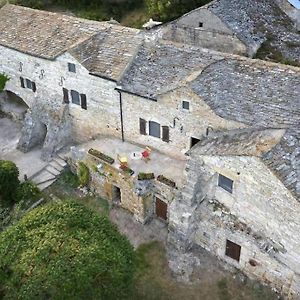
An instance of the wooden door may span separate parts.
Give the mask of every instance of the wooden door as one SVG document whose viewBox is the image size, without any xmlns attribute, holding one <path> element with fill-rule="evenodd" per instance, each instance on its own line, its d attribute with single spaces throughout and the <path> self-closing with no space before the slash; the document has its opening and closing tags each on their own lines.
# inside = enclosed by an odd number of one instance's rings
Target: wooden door
<svg viewBox="0 0 300 300">
<path fill-rule="evenodd" d="M 158 217 L 164 220 L 167 220 L 167 215 L 168 207 L 167 203 L 166 203 L 158 198 L 156 198 L 156 213 L 157 217 Z"/>
</svg>

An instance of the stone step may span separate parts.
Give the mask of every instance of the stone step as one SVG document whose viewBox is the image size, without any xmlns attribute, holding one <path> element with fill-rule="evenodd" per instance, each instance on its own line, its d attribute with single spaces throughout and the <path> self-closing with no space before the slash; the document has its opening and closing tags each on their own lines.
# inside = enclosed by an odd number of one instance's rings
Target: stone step
<svg viewBox="0 0 300 300">
<path fill-rule="evenodd" d="M 58 157 L 57 157 L 53 159 L 55 161 L 64 168 L 68 165 L 67 164 L 66 161 Z"/>
<path fill-rule="evenodd" d="M 63 153 L 57 153 L 57 155 L 56 153 L 57 157 L 61 159 L 62 160 L 66 161 L 67 155 Z"/>
<path fill-rule="evenodd" d="M 55 179 L 51 180 L 50 180 L 43 183 L 37 185 L 40 190 L 42 191 L 47 188 L 51 185 L 57 180 Z"/>
<path fill-rule="evenodd" d="M 56 160 L 52 160 L 49 164 L 49 166 L 51 166 L 57 170 L 58 171 L 60 172 L 65 168 L 59 164 Z"/>
<path fill-rule="evenodd" d="M 50 173 L 46 170 L 44 170 L 36 176 L 34 176 L 31 180 L 38 185 L 51 180 L 56 179 L 56 176 Z"/>
<path fill-rule="evenodd" d="M 46 168 L 47 171 L 56 176 L 60 175 L 61 173 L 61 171 L 57 170 L 57 169 L 50 165 L 49 164 Z"/>
</svg>

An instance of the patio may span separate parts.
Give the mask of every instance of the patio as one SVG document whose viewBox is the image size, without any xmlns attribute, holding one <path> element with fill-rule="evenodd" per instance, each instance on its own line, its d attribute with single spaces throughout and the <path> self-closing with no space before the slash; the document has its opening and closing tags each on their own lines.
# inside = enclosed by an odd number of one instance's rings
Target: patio
<svg viewBox="0 0 300 300">
<path fill-rule="evenodd" d="M 180 187 L 182 186 L 183 172 L 185 167 L 186 161 L 172 158 L 155 150 L 151 150 L 150 159 L 148 162 L 142 159 L 142 153 L 146 149 L 137 145 L 126 142 L 122 142 L 121 140 L 112 138 L 102 138 L 82 144 L 76 147 L 76 150 L 87 153 L 89 149 L 93 148 L 113 158 L 115 161 L 112 166 L 119 170 L 120 163 L 117 156 L 126 157 L 128 163 L 128 167 L 134 171 L 134 176 L 137 176 L 139 172 L 146 173 L 154 173 L 155 177 L 162 175 L 176 182 L 176 186 Z"/>
</svg>

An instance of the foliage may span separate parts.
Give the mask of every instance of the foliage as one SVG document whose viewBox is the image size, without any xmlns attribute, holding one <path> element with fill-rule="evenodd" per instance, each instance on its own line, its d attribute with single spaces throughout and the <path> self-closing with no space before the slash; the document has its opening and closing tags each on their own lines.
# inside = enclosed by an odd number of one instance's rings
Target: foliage
<svg viewBox="0 0 300 300">
<path fill-rule="evenodd" d="M 154 18 L 163 22 L 169 21 L 178 17 L 189 11 L 206 4 L 210 2 L 212 0 L 191 0 L 187 1 L 183 0 L 145 0 L 148 9 L 148 13 Z"/>
<path fill-rule="evenodd" d="M 2 92 L 4 90 L 6 83 L 9 79 L 9 77 L 4 74 L 1 74 L 0 72 L 0 92 Z"/>
<path fill-rule="evenodd" d="M 32 202 L 36 201 L 41 197 L 41 193 L 39 189 L 33 182 L 29 181 L 21 182 L 17 189 L 16 199 L 19 201 L 26 202 Z"/>
<path fill-rule="evenodd" d="M 4 299 L 126 299 L 132 284 L 134 268 L 134 251 L 126 238 L 120 235 L 115 226 L 105 217 L 101 217 L 82 205 L 71 201 L 63 203 L 52 203 L 36 209 L 30 212 L 15 225 L 10 227 L 0 235 L 0 288 L 3 292 Z"/>
<path fill-rule="evenodd" d="M 0 160 L 0 200 L 2 205 L 5 206 L 12 206 L 16 200 L 16 197 L 17 189 L 19 185 L 19 181 L 18 177 L 19 175 L 19 171 L 17 167 L 14 163 L 10 161 Z"/>
<path fill-rule="evenodd" d="M 82 162 L 79 162 L 78 175 L 79 182 L 81 186 L 87 186 L 87 185 L 89 182 L 89 170 L 87 166 Z"/>
<path fill-rule="evenodd" d="M 146 173 L 140 172 L 138 175 L 138 180 L 151 180 L 155 178 L 154 173 Z"/>
<path fill-rule="evenodd" d="M 96 157 L 110 164 L 113 164 L 114 163 L 114 159 L 107 155 L 95 149 L 91 148 L 92 149 L 89 149 L 88 153 L 91 155 Z"/>
<path fill-rule="evenodd" d="M 59 177 L 58 182 L 59 183 L 62 185 L 65 185 L 72 188 L 77 188 L 80 184 L 79 179 L 77 175 L 77 174 L 72 173 L 70 169 L 68 168 L 64 170 Z"/>
<path fill-rule="evenodd" d="M 125 20 L 126 25 L 140 28 L 147 20 L 151 17 L 161 21 L 166 22 L 176 18 L 187 12 L 211 1 L 212 0 L 129 0 L 99 0 L 97 1 L 87 0 L 10 0 L 17 4 L 35 8 L 52 9 L 50 7 L 68 9 L 74 12 L 77 16 L 100 21 L 108 20 L 112 17 L 119 21 Z"/>
<path fill-rule="evenodd" d="M 163 175 L 159 175 L 157 178 L 157 180 L 173 188 L 175 188 L 176 187 L 176 183 L 172 180 L 167 178 Z"/>
</svg>

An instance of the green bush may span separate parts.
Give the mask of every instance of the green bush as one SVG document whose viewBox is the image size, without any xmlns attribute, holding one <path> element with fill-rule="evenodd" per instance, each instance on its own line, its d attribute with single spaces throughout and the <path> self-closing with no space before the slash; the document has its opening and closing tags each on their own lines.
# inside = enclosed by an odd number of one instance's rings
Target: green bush
<svg viewBox="0 0 300 300">
<path fill-rule="evenodd" d="M 78 175 L 79 182 L 81 186 L 87 186 L 89 182 L 89 170 L 87 166 L 82 162 L 79 162 Z"/>
<path fill-rule="evenodd" d="M 121 299 L 126 299 L 131 290 L 134 270 L 134 251 L 126 238 L 122 236 L 106 217 L 101 217 L 82 205 L 71 201 L 63 203 L 52 203 L 33 210 L 24 217 L 15 225 L 11 226 L 0 234 L 0 290 L 4 299 Z"/>
<path fill-rule="evenodd" d="M 190 1 L 182 0 L 145 0 L 146 6 L 147 6 L 149 15 L 160 21 L 165 22 L 172 20 L 179 17 L 188 12 L 196 8 L 211 2 L 211 0 L 188 0 Z"/>
<path fill-rule="evenodd" d="M 21 182 L 17 189 L 17 193 L 16 198 L 18 201 L 19 202 L 21 201 L 26 203 L 27 202 L 33 202 L 37 200 L 41 197 L 41 193 L 39 189 L 34 183 L 29 181 Z"/>
<path fill-rule="evenodd" d="M 9 79 L 9 77 L 4 74 L 0 74 L 0 92 L 2 92 L 4 90 L 6 83 Z"/>
<path fill-rule="evenodd" d="M 18 177 L 19 175 L 19 171 L 17 167 L 14 163 L 10 161 L 0 160 L 0 203 L 4 206 L 12 206 L 17 200 L 16 196 L 17 192 L 17 189 L 19 185 L 19 181 Z"/>
</svg>

